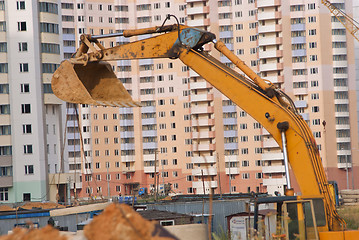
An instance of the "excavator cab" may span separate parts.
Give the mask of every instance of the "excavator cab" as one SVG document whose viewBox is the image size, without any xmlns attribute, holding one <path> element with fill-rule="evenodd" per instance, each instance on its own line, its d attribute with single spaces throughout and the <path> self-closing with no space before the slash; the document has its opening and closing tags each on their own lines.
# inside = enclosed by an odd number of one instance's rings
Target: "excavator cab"
<svg viewBox="0 0 359 240">
<path fill-rule="evenodd" d="M 296 196 L 282 196 L 280 197 L 269 197 L 259 198 L 254 200 L 254 226 L 255 232 L 260 232 L 258 226 L 259 226 L 258 215 L 261 204 L 274 204 L 277 212 L 275 222 L 276 229 L 268 227 L 274 224 L 268 222 L 268 226 L 264 228 L 269 232 L 264 235 L 270 234 L 271 239 L 286 240 L 315 240 L 319 239 L 319 230 L 327 227 L 323 199 L 319 198 L 302 199 Z"/>
</svg>

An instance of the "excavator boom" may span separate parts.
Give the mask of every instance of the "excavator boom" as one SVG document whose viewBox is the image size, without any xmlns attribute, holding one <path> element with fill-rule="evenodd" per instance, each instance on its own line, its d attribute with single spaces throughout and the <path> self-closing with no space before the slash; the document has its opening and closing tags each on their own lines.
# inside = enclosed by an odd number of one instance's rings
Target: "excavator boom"
<svg viewBox="0 0 359 240">
<path fill-rule="evenodd" d="M 110 61 L 128 59 L 161 58 L 178 58 L 259 122 L 273 137 L 280 147 L 285 140 L 288 151 L 288 159 L 300 188 L 302 197 L 318 197 L 323 199 L 326 213 L 327 226 L 326 231 L 331 230 L 338 231 L 344 227 L 345 223 L 338 215 L 330 191 L 317 146 L 311 130 L 303 119 L 297 112 L 290 98 L 268 81 L 262 79 L 249 68 L 219 41 L 217 42 L 214 34 L 197 29 L 181 25 L 165 26 L 165 31 L 161 27 L 139 30 L 126 31 L 122 34 L 132 36 L 145 33 L 149 34 L 162 33 L 153 37 L 106 49 L 93 37 L 86 35 L 81 36 L 82 44 L 72 59 L 63 62 L 60 67 L 54 74 L 52 85 L 54 93 L 63 100 L 78 103 L 85 103 L 112 106 L 132 106 L 137 104 L 125 92 L 124 88 L 116 76 L 109 73 L 111 69 L 108 65 L 102 66 L 103 61 Z M 226 56 L 250 78 L 249 79 L 223 64 L 203 50 L 203 45 L 213 42 L 216 49 Z M 94 48 L 93 43 L 97 45 L 99 49 Z M 285 134 L 286 140 L 282 139 Z"/>
</svg>

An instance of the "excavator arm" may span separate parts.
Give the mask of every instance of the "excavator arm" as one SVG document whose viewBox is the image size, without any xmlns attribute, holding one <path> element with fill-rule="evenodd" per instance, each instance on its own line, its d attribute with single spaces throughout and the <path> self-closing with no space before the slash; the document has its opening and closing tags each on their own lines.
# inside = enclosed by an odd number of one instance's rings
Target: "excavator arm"
<svg viewBox="0 0 359 240">
<path fill-rule="evenodd" d="M 345 223 L 338 215 L 330 191 L 317 146 L 312 133 L 305 121 L 297 112 L 290 98 L 284 93 L 269 82 L 262 79 L 239 59 L 221 42 L 215 40 L 215 35 L 198 29 L 180 25 L 171 25 L 164 28 L 158 27 L 140 30 L 123 31 L 122 36 L 133 36 L 144 34 L 162 33 L 157 36 L 106 49 L 98 42 L 99 37 L 86 35 L 81 36 L 82 43 L 74 57 L 62 63 L 60 67 L 54 74 L 52 81 L 53 90 L 56 95 L 65 101 L 113 106 L 136 106 L 112 71 L 110 66 L 103 62 L 110 61 L 128 59 L 161 58 L 179 59 L 192 69 L 260 123 L 268 131 L 283 150 L 288 150 L 288 159 L 303 196 L 323 198 L 324 204 L 326 209 L 328 226 L 328 230 L 341 230 Z M 247 75 L 249 79 L 223 64 L 203 50 L 203 45 L 213 42 L 215 47 Z M 95 72 L 94 67 L 101 65 Z M 99 49 L 95 48 L 93 44 L 97 45 Z M 93 51 L 88 53 L 89 48 Z"/>
</svg>

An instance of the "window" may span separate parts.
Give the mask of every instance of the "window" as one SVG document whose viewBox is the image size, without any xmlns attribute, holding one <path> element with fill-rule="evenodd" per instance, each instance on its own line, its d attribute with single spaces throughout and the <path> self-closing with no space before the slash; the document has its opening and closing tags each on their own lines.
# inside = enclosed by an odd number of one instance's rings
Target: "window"
<svg viewBox="0 0 359 240">
<path fill-rule="evenodd" d="M 59 66 L 59 64 L 47 63 L 43 63 L 42 66 L 42 73 L 51 73 L 51 74 L 55 72 L 55 71 Z"/>
<path fill-rule="evenodd" d="M 178 163 L 177 159 L 173 159 L 172 162 L 173 165 L 177 165 L 177 161 Z"/>
<path fill-rule="evenodd" d="M 312 108 L 312 112 L 319 112 L 319 106 L 313 106 Z"/>
<path fill-rule="evenodd" d="M 188 175 L 186 178 L 187 181 L 193 181 L 193 176 L 192 175 Z"/>
<path fill-rule="evenodd" d="M 34 174 L 34 169 L 33 165 L 25 165 L 25 174 L 27 174 L 25 175 Z"/>
<path fill-rule="evenodd" d="M 22 84 L 20 85 L 21 89 L 21 93 L 25 93 L 29 92 L 29 84 Z"/>
<path fill-rule="evenodd" d="M 5 21 L 1 21 L 0 24 L 0 32 L 6 32 L 6 22 Z"/>
<path fill-rule="evenodd" d="M 18 48 L 19 52 L 24 52 L 28 50 L 28 47 L 27 42 L 19 42 L 18 44 Z"/>
<path fill-rule="evenodd" d="M 193 169 L 193 163 L 187 163 L 186 165 L 186 169 Z"/>
<path fill-rule="evenodd" d="M 8 201 L 8 188 L 0 188 L 0 201 Z"/>
<path fill-rule="evenodd" d="M 49 13 L 58 14 L 58 5 L 55 3 L 43 2 L 39 2 L 39 8 L 40 12 L 45 12 Z"/>
<path fill-rule="evenodd" d="M 20 72 L 28 72 L 29 70 L 29 68 L 28 63 L 20 63 L 19 65 L 20 69 L 19 67 Z"/>
<path fill-rule="evenodd" d="M 250 178 L 250 174 L 248 173 L 243 173 L 242 175 L 242 179 L 249 179 Z"/>
<path fill-rule="evenodd" d="M 31 113 L 31 105 L 29 104 L 23 104 L 21 105 L 22 113 L 25 114 Z"/>
<path fill-rule="evenodd" d="M 42 22 L 40 24 L 40 32 L 44 32 L 49 33 L 59 34 L 59 25 L 57 24 Z"/>
<path fill-rule="evenodd" d="M 26 31 L 27 30 L 26 26 L 26 22 L 18 22 L 18 31 Z"/>
<path fill-rule="evenodd" d="M 31 144 L 27 145 L 24 145 L 24 154 L 32 154 L 33 152 L 33 148 Z"/>
<path fill-rule="evenodd" d="M 23 127 L 23 132 L 24 134 L 28 134 L 32 133 L 32 128 L 31 124 L 24 124 Z"/>
<path fill-rule="evenodd" d="M 17 10 L 24 10 L 25 8 L 25 1 L 17 1 Z"/>
</svg>

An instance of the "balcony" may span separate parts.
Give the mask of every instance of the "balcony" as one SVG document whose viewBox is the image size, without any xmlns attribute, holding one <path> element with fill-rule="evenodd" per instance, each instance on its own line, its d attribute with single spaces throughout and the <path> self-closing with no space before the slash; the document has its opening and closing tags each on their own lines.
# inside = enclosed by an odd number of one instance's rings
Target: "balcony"
<svg viewBox="0 0 359 240">
<path fill-rule="evenodd" d="M 208 26 L 210 25 L 210 19 L 208 18 L 206 19 L 201 19 L 191 20 L 189 19 L 187 20 L 187 24 L 192 27 Z"/>
<path fill-rule="evenodd" d="M 231 174 L 232 175 L 236 175 L 240 174 L 240 171 L 238 167 L 233 167 L 229 168 L 225 168 L 225 171 L 227 175 Z"/>
<path fill-rule="evenodd" d="M 282 43 L 282 38 L 272 37 L 260 37 L 258 41 L 258 45 L 260 46 L 277 45 L 283 44 Z"/>
<path fill-rule="evenodd" d="M 195 151 L 211 151 L 215 150 L 215 144 L 194 144 L 196 145 L 192 145 L 192 150 Z"/>
<path fill-rule="evenodd" d="M 267 80 L 268 80 L 273 83 L 283 83 L 284 81 L 284 77 L 282 76 L 268 76 L 264 78 Z"/>
<path fill-rule="evenodd" d="M 234 130 L 228 130 L 224 131 L 224 137 L 238 137 L 238 131 Z"/>
<path fill-rule="evenodd" d="M 225 156 L 225 162 L 239 162 L 238 155 L 227 155 L 229 156 Z"/>
<path fill-rule="evenodd" d="M 343 130 L 350 129 L 350 125 L 348 124 L 345 125 L 341 124 L 343 125 L 338 125 L 334 126 L 336 127 L 336 130 Z"/>
<path fill-rule="evenodd" d="M 192 157 L 191 160 L 192 163 L 197 164 L 214 163 L 216 163 L 216 157 L 214 156 L 195 156 L 197 157 Z"/>
<path fill-rule="evenodd" d="M 223 118 L 223 124 L 226 125 L 237 125 L 237 119 L 235 118 Z"/>
<path fill-rule="evenodd" d="M 339 143 L 350 143 L 351 142 L 351 138 L 349 137 L 336 137 L 336 142 Z"/>
<path fill-rule="evenodd" d="M 272 138 L 268 139 L 265 139 L 263 142 L 263 148 L 278 148 L 278 145 L 276 141 Z"/>
<path fill-rule="evenodd" d="M 349 163 L 337 163 L 337 167 L 340 169 L 348 169 L 346 168 L 351 169 L 352 167 L 352 163 L 348 162 Z"/>
<path fill-rule="evenodd" d="M 349 104 L 349 99 L 334 99 L 334 104 Z"/>
<path fill-rule="evenodd" d="M 154 155 L 156 154 L 145 154 L 147 155 L 143 155 L 143 160 L 146 161 L 155 161 L 156 156 Z"/>
<path fill-rule="evenodd" d="M 286 182 L 286 178 L 284 177 L 282 178 L 275 178 L 263 179 L 263 185 L 266 186 L 271 186 L 284 185 L 288 184 Z"/>
<path fill-rule="evenodd" d="M 273 24 L 271 25 L 263 25 L 265 26 L 260 25 L 258 28 L 258 32 L 259 34 L 262 33 L 274 32 L 278 32 L 282 31 L 282 26 L 278 24 Z"/>
<path fill-rule="evenodd" d="M 237 108 L 236 105 L 230 105 L 228 106 L 223 106 L 222 109 L 223 112 L 237 112 Z"/>
<path fill-rule="evenodd" d="M 157 135 L 157 130 L 143 130 L 142 133 L 142 137 L 156 137 Z"/>
<path fill-rule="evenodd" d="M 302 24 L 292 24 L 291 27 L 291 31 L 306 31 L 306 28 L 304 23 Z"/>
<path fill-rule="evenodd" d="M 120 125 L 123 126 L 134 126 L 134 121 L 132 120 L 120 120 Z"/>
<path fill-rule="evenodd" d="M 4 176 L 0 177 L 0 187 L 12 187 L 13 185 L 13 176 Z"/>
<path fill-rule="evenodd" d="M 201 139 L 214 138 L 215 136 L 215 132 L 213 131 L 202 131 L 198 132 L 192 132 L 192 139 Z"/>
<path fill-rule="evenodd" d="M 279 165 L 277 166 L 263 166 L 262 168 L 262 172 L 266 174 L 273 173 L 285 173 L 285 166 L 283 165 Z"/>
<path fill-rule="evenodd" d="M 192 183 L 192 187 L 197 189 L 197 192 L 195 193 L 199 194 L 202 193 L 203 195 L 203 182 L 201 181 L 193 181 Z M 207 189 L 212 188 L 217 188 L 218 186 L 217 181 L 204 181 L 204 185 L 206 190 L 206 194 L 208 194 Z M 198 191 L 199 190 L 201 191 Z"/>
<path fill-rule="evenodd" d="M 213 126 L 215 123 L 215 119 L 192 119 L 191 123 L 193 127 L 200 126 Z"/>
<path fill-rule="evenodd" d="M 205 14 L 209 13 L 209 6 L 202 6 L 200 7 L 196 7 L 188 8 L 186 9 L 187 13 L 187 15 Z"/>
<path fill-rule="evenodd" d="M 45 92 L 44 97 L 44 104 L 61 104 L 64 102 L 58 98 L 53 94 L 46 94 Z"/>
<path fill-rule="evenodd" d="M 145 142 L 147 143 L 143 143 L 143 149 L 157 149 L 158 144 L 156 143 L 158 142 Z"/>
<path fill-rule="evenodd" d="M 203 114 L 214 113 L 214 107 L 212 106 L 198 106 L 192 105 L 191 112 L 193 114 Z"/>
<path fill-rule="evenodd" d="M 133 166 L 127 167 L 123 166 L 125 167 L 122 167 L 122 171 L 125 175 L 125 173 L 135 172 L 135 167 Z"/>
<path fill-rule="evenodd" d="M 335 117 L 349 117 L 349 112 L 335 112 Z"/>
<path fill-rule="evenodd" d="M 192 69 L 190 69 L 189 72 L 189 76 L 192 77 L 200 77 L 200 75 Z"/>
<path fill-rule="evenodd" d="M 146 119 L 142 119 L 142 125 L 153 125 L 157 124 L 157 122 L 156 118 L 148 118 Z"/>
<path fill-rule="evenodd" d="M 281 0 L 257 0 L 257 8 L 264 7 L 268 7 L 277 6 L 281 5 Z"/>
<path fill-rule="evenodd" d="M 258 21 L 260 20 L 264 20 L 277 19 L 281 18 L 282 15 L 281 12 L 277 12 L 273 11 L 263 12 L 259 11 L 258 14 Z"/>
<path fill-rule="evenodd" d="M 130 155 L 126 156 L 121 156 L 121 162 L 135 162 L 135 156 L 133 155 Z"/>
<path fill-rule="evenodd" d="M 213 98 L 213 94 L 196 94 L 198 95 L 191 94 L 190 98 L 191 102 L 195 102 L 208 101 L 213 101 L 214 97 Z"/>
<path fill-rule="evenodd" d="M 265 161 L 281 160 L 285 159 L 283 157 L 283 153 L 281 152 L 277 152 L 279 153 L 266 153 L 262 154 L 262 160 Z"/>
<path fill-rule="evenodd" d="M 282 57 L 283 55 L 283 51 L 281 50 L 268 50 L 266 51 L 260 51 L 259 53 L 259 57 L 260 59 L 269 58 L 273 58 Z"/>
<path fill-rule="evenodd" d="M 135 148 L 135 144 L 133 143 L 122 143 L 121 145 L 121 149 L 124 150 L 134 150 Z"/>
<path fill-rule="evenodd" d="M 297 88 L 293 89 L 293 94 L 296 95 L 307 95 L 308 93 L 308 89 L 306 88 Z"/>
<path fill-rule="evenodd" d="M 266 71 L 273 71 L 282 70 L 283 68 L 283 63 L 270 63 L 266 64 L 261 64 L 259 67 L 259 69 L 261 72 Z"/>
<path fill-rule="evenodd" d="M 201 82 L 191 82 L 190 84 L 190 88 L 193 89 L 202 89 L 211 88 L 211 86 L 208 82 L 204 81 L 199 81 Z"/>
<path fill-rule="evenodd" d="M 292 56 L 294 57 L 305 56 L 307 55 L 306 50 L 307 49 L 299 49 L 295 50 L 292 50 Z"/>
<path fill-rule="evenodd" d="M 217 168 L 215 167 L 211 167 L 205 168 L 205 167 L 203 168 L 197 168 L 192 170 L 192 175 L 195 176 L 202 176 L 202 170 L 203 172 L 203 176 L 213 176 L 217 175 Z"/>
<path fill-rule="evenodd" d="M 300 108 L 306 108 L 308 105 L 306 100 L 301 100 L 299 101 L 295 101 L 294 103 L 295 107 Z"/>
<path fill-rule="evenodd" d="M 145 107 L 141 107 L 141 113 L 155 113 L 156 111 L 156 107 L 154 106 L 143 106 Z"/>
<path fill-rule="evenodd" d="M 120 137 L 123 138 L 134 138 L 134 132 L 132 131 L 121 131 L 120 133 Z"/>
<path fill-rule="evenodd" d="M 144 169 L 144 173 L 155 173 L 155 167 L 153 166 L 145 166 Z M 159 173 L 159 168 L 157 165 L 156 170 L 156 172 Z"/>
<path fill-rule="evenodd" d="M 302 37 L 292 37 L 291 42 L 293 44 L 297 44 L 306 43 L 306 39 L 303 35 Z"/>
<path fill-rule="evenodd" d="M 238 150 L 238 143 L 224 143 L 224 149 L 227 150 Z"/>
</svg>

